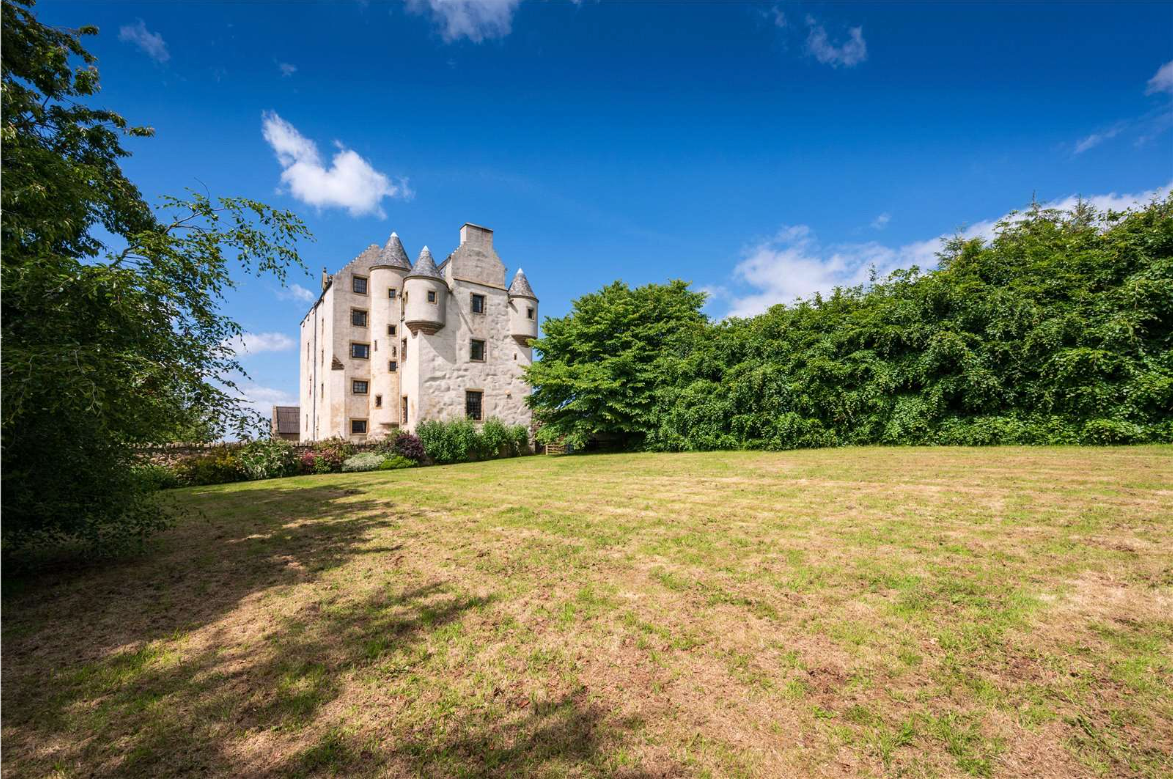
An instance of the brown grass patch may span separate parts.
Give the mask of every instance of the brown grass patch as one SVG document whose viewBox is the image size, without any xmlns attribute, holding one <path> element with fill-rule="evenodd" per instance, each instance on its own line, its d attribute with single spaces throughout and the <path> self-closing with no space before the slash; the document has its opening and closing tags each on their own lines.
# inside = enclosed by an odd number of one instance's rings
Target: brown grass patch
<svg viewBox="0 0 1173 779">
<path fill-rule="evenodd" d="M 180 491 L 179 502 L 198 508 L 142 559 L 4 582 L 4 776 L 344 775 L 505 776 L 1168 776 L 1173 768 L 1173 447 L 1113 449 L 854 449 L 796 452 L 534 458 L 399 472 L 311 477 Z"/>
</svg>

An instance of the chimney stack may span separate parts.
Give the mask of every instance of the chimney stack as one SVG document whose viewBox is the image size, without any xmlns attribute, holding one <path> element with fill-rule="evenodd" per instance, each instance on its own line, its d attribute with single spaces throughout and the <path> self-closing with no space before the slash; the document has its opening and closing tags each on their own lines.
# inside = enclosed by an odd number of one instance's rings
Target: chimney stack
<svg viewBox="0 0 1173 779">
<path fill-rule="evenodd" d="M 460 244 L 482 249 L 486 251 L 492 251 L 493 230 L 470 223 L 466 223 L 460 230 Z"/>
</svg>

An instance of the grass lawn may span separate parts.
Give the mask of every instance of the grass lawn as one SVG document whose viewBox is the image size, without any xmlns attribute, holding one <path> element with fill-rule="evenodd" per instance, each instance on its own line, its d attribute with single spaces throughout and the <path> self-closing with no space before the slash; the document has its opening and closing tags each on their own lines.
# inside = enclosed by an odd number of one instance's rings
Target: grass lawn
<svg viewBox="0 0 1173 779">
<path fill-rule="evenodd" d="M 542 457 L 405 471 L 309 477 L 184 490 L 172 494 L 192 512 L 146 557 L 90 570 L 5 581 L 3 605 L 3 776 L 224 775 L 860 776 L 1171 776 L 1173 770 L 1173 447 L 1128 448 L 866 448 L 792 452 Z"/>
</svg>

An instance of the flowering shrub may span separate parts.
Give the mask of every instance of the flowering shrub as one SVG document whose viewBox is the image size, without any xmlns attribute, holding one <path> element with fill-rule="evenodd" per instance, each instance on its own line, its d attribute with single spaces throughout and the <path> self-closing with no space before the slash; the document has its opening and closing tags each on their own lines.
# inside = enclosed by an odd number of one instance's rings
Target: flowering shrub
<svg viewBox="0 0 1173 779">
<path fill-rule="evenodd" d="M 353 454 L 354 448 L 350 443 L 337 438 L 333 438 L 318 442 L 312 450 L 303 454 L 300 459 L 299 466 L 299 471 L 304 474 L 314 474 L 333 473 L 341 471 L 344 461 Z"/>
<path fill-rule="evenodd" d="M 374 470 L 379 468 L 385 458 L 384 455 L 374 452 L 365 452 L 351 456 L 342 463 L 341 470 L 344 472 L 357 472 Z"/>
<path fill-rule="evenodd" d="M 266 479 L 293 475 L 298 469 L 298 459 L 294 447 L 286 441 L 278 439 L 252 441 L 240 450 L 238 457 L 241 468 L 248 479 Z"/>
</svg>

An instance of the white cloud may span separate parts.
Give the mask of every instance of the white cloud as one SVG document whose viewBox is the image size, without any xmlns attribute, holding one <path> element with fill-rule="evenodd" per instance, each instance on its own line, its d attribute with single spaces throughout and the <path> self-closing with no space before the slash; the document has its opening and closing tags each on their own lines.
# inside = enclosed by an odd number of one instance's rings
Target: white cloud
<svg viewBox="0 0 1173 779">
<path fill-rule="evenodd" d="M 887 225 L 892 217 L 886 212 L 877 216 L 869 225 L 874 229 L 883 230 Z"/>
<path fill-rule="evenodd" d="M 283 62 L 278 62 L 277 66 L 283 77 L 291 77 L 298 69 L 294 64 Z"/>
<path fill-rule="evenodd" d="M 1173 60 L 1161 66 L 1156 73 L 1147 83 L 1146 94 L 1154 94 L 1160 92 L 1166 92 L 1173 93 Z"/>
<path fill-rule="evenodd" d="M 451 42 L 464 38 L 474 42 L 503 37 L 510 33 L 513 15 L 521 0 L 407 0 L 408 9 L 416 13 L 430 12 L 431 16 L 441 26 L 441 35 L 446 42 Z"/>
<path fill-rule="evenodd" d="M 297 345 L 294 339 L 283 333 L 278 332 L 256 333 L 246 332 L 223 343 L 239 356 L 247 355 L 254 355 L 264 352 L 276 352 L 292 350 Z"/>
<path fill-rule="evenodd" d="M 266 418 L 270 417 L 273 405 L 292 406 L 299 406 L 299 399 L 287 391 L 277 388 L 267 387 L 250 382 L 246 382 L 238 387 L 239 391 L 238 397 L 243 400 L 244 405 L 258 412 Z"/>
<path fill-rule="evenodd" d="M 160 63 L 168 61 L 170 57 L 165 41 L 160 34 L 147 31 L 144 20 L 138 19 L 134 25 L 123 25 L 119 31 L 119 41 L 132 43 Z"/>
<path fill-rule="evenodd" d="M 780 6 L 773 6 L 769 12 L 769 16 L 772 17 L 774 24 L 779 28 L 786 28 L 788 21 Z"/>
<path fill-rule="evenodd" d="M 306 303 L 314 303 L 317 299 L 317 294 L 310 290 L 298 284 L 295 283 L 286 288 L 279 289 L 276 294 L 279 300 L 289 300 Z"/>
<path fill-rule="evenodd" d="M 1075 144 L 1074 154 L 1080 154 L 1097 146 L 1104 142 L 1117 136 L 1126 127 L 1122 122 L 1108 129 L 1098 133 L 1093 133 L 1081 139 Z"/>
<path fill-rule="evenodd" d="M 867 46 L 862 34 L 862 27 L 853 27 L 848 30 L 849 39 L 837 46 L 831 42 L 824 27 L 808 14 L 806 20 L 809 30 L 806 46 L 807 53 L 821 63 L 837 67 L 841 66 L 852 67 L 867 59 Z"/>
<path fill-rule="evenodd" d="M 808 225 L 783 226 L 775 235 L 743 250 L 743 259 L 734 268 L 734 281 L 750 290 L 743 295 L 732 294 L 723 287 L 708 287 L 714 298 L 729 300 L 728 316 L 746 317 L 758 314 L 778 303 L 789 303 L 800 297 L 807 298 L 817 292 L 828 293 L 836 286 L 850 286 L 866 283 L 873 268 L 882 277 L 895 270 L 915 266 L 926 269 L 936 266 L 938 253 L 953 234 L 939 236 L 894 247 L 874 242 L 822 245 Z M 1110 210 L 1118 211 L 1144 205 L 1156 198 L 1166 197 L 1173 189 L 1173 180 L 1164 186 L 1135 194 L 1112 193 L 1088 197 L 1072 196 L 1042 204 L 1044 208 L 1069 210 L 1081 200 L 1101 211 Z M 959 231 L 964 238 L 993 239 L 999 221 L 1012 217 L 1008 214 L 1000 218 L 977 222 Z"/>
<path fill-rule="evenodd" d="M 386 217 L 380 205 L 383 198 L 410 198 L 412 194 L 404 178 L 395 183 L 386 175 L 374 169 L 368 161 L 336 141 L 337 150 L 328 169 L 323 163 L 316 144 L 299 133 L 297 129 L 274 112 L 263 113 L 262 135 L 273 149 L 283 169 L 281 180 L 295 199 L 318 208 L 331 207 L 346 208 L 353 217 L 372 214 L 381 218 Z"/>
</svg>

